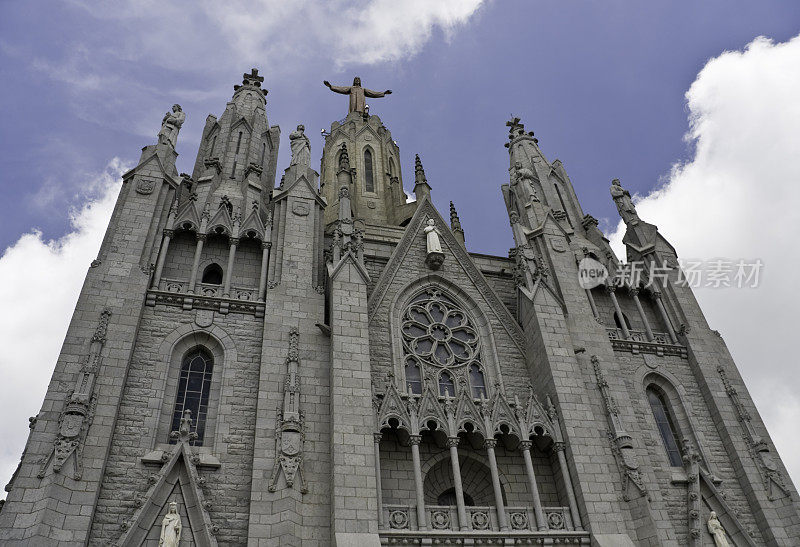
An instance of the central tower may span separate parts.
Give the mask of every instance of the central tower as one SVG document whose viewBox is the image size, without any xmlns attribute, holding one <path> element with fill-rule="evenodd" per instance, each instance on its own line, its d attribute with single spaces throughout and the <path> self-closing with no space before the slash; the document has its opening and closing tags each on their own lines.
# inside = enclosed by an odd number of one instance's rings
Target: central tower
<svg viewBox="0 0 800 547">
<path fill-rule="evenodd" d="M 407 224 L 416 209 L 416 203 L 406 203 L 407 197 L 404 191 L 400 163 L 400 151 L 390 132 L 378 116 L 369 114 L 369 106 L 364 103 L 364 97 L 382 97 L 392 91 L 378 92 L 360 87 L 360 79 L 356 76 L 353 86 L 330 86 L 332 91 L 350 95 L 350 109 L 346 117 L 331 124 L 330 132 L 326 135 L 321 165 L 322 194 L 328 204 L 325 214 L 325 225 L 328 226 L 338 218 L 339 205 L 338 186 L 330 183 L 337 179 L 343 143 L 348 153 L 351 174 L 350 197 L 353 218 L 362 220 L 368 232 L 370 226 L 403 226 Z"/>
</svg>

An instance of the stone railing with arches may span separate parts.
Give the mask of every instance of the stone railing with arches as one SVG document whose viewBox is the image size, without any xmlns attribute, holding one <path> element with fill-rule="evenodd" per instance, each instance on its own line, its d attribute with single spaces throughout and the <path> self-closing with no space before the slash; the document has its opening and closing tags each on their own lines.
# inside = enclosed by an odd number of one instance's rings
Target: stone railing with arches
<svg viewBox="0 0 800 547">
<path fill-rule="evenodd" d="M 257 317 L 263 317 L 265 309 L 266 279 L 271 244 L 270 239 L 272 220 L 270 210 L 260 211 L 259 201 L 253 201 L 251 210 L 247 215 L 243 215 L 239 206 L 234 213 L 233 205 L 226 195 L 220 198 L 216 211 L 212 215 L 211 198 L 205 204 L 202 213 L 198 213 L 196 206 L 196 194 L 192 194 L 180 206 L 175 202 L 170 210 L 151 284 L 147 296 L 146 304 L 152 306 L 159 304 L 178 306 L 187 310 L 195 308 L 216 310 L 221 313 L 240 313 L 253 314 Z M 193 261 L 189 279 L 180 280 L 164 278 L 162 274 L 170 243 L 177 232 L 195 233 L 196 241 Z M 227 265 L 221 284 L 202 283 L 198 276 L 204 244 L 210 235 L 227 236 L 229 248 Z M 237 249 L 243 240 L 259 241 L 261 245 L 261 266 L 258 287 L 236 287 L 231 285 Z"/>
<path fill-rule="evenodd" d="M 454 394 L 449 391 L 437 392 L 430 377 L 424 378 L 421 393 L 399 389 L 394 376 L 390 374 L 384 390 L 375 396 L 376 427 L 375 438 L 375 460 L 379 494 L 379 526 L 383 539 L 389 543 L 419 544 L 428 538 L 446 540 L 465 537 L 488 538 L 516 538 L 524 543 L 529 539 L 552 537 L 562 543 L 589 544 L 589 536 L 582 528 L 564 451 L 565 447 L 555 407 L 548 397 L 545 405 L 540 404 L 529 385 L 529 396 L 523 405 L 516 396 L 509 401 L 499 385 L 495 384 L 491 397 L 476 397 L 462 378 Z M 416 505 L 383 504 L 380 489 L 380 465 L 379 446 L 384 430 L 403 430 L 408 437 L 414 469 Z M 424 431 L 436 431 L 446 436 L 453 471 L 456 506 L 426 505 L 419 447 Z M 459 433 L 478 434 L 482 437 L 492 479 L 495 506 L 465 506 L 460 476 L 458 449 Z M 528 507 L 506 507 L 500 484 L 500 475 L 494 451 L 497 441 L 496 436 L 510 436 L 520 440 L 516 445 L 524 459 L 532 505 Z M 547 438 L 557 456 L 569 503 L 567 507 L 544 507 L 541 503 L 530 452 L 535 438 Z"/>
</svg>

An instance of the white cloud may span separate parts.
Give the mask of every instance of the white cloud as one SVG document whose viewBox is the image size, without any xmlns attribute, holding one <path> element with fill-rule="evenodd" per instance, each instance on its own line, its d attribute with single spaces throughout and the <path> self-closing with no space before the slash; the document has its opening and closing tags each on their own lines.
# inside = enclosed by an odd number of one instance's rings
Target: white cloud
<svg viewBox="0 0 800 547">
<path fill-rule="evenodd" d="M 796 434 L 800 413 L 800 376 L 797 372 L 797 314 L 800 302 L 796 275 L 800 272 L 800 259 L 796 235 L 800 220 L 800 36 L 778 45 L 760 36 L 742 51 L 726 52 L 708 62 L 687 92 L 690 128 L 686 138 L 694 147 L 694 158 L 674 166 L 663 186 L 636 203 L 640 217 L 657 225 L 683 259 L 759 258 L 764 262 L 763 275 L 758 289 L 698 289 L 696 295 L 712 328 L 720 331 L 732 353 L 778 449 L 796 484 L 800 482 L 800 437 Z M 616 252 L 624 257 L 621 239 L 624 232 L 621 223 L 612 239 Z"/>
<path fill-rule="evenodd" d="M 85 0 L 77 2 L 92 17 L 136 25 L 138 32 L 121 34 L 116 54 L 125 59 L 148 57 L 151 62 L 161 63 L 172 68 L 176 59 L 180 59 L 182 68 L 201 68 L 217 61 L 230 63 L 232 59 L 240 63 L 261 60 L 272 70 L 313 58 L 341 66 L 347 63 L 373 64 L 386 61 L 393 61 L 415 55 L 431 37 L 435 29 L 440 29 L 447 35 L 474 15 L 484 0 L 338 0 L 321 2 L 309 0 L 234 0 L 227 2 L 212 0 L 166 3 L 154 0 L 138 2 L 99 2 Z M 194 63 L 195 67 L 187 67 L 185 63 Z"/>
<path fill-rule="evenodd" d="M 5 484 L 16 467 L 28 435 L 27 418 L 38 413 L 41 405 L 85 276 L 90 263 L 96 256 L 121 184 L 121 175 L 128 167 L 115 157 L 102 173 L 97 174 L 84 185 L 84 190 L 93 197 L 70 214 L 71 230 L 59 239 L 45 241 L 37 230 L 24 234 L 0 256 L 0 309 L 5 312 L 0 314 L 0 370 L 3 380 L 0 384 L 0 429 L 3 433 L 3 445 L 0 451 L 0 483 Z"/>
</svg>

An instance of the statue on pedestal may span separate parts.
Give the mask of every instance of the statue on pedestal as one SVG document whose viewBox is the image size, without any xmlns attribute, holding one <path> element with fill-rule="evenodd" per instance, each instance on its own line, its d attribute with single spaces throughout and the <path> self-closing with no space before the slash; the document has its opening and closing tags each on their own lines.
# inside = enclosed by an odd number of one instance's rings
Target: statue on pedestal
<svg viewBox="0 0 800 547">
<path fill-rule="evenodd" d="M 290 165 L 298 165 L 306 167 L 310 166 L 310 140 L 304 133 L 304 125 L 301 124 L 297 126 L 296 130 L 290 133 L 289 137 L 292 156 Z"/>
<path fill-rule="evenodd" d="M 438 270 L 444 260 L 445 256 L 443 252 L 438 232 L 435 226 L 435 221 L 429 218 L 423 231 L 426 235 L 426 248 L 427 252 L 426 257 L 426 263 L 432 270 Z"/>
<path fill-rule="evenodd" d="M 158 134 L 158 142 L 161 144 L 168 144 L 175 148 L 179 131 L 185 120 L 185 114 L 179 104 L 174 104 L 171 112 L 167 112 L 162 119 L 162 126 Z"/>
<path fill-rule="evenodd" d="M 182 527 L 181 518 L 177 511 L 177 502 L 169 502 L 169 509 L 162 522 L 161 533 L 159 541 L 159 547 L 179 547 Z"/>
<path fill-rule="evenodd" d="M 625 224 L 630 224 L 631 222 L 639 220 L 638 214 L 633 203 L 632 202 L 630 193 L 621 186 L 619 179 L 613 179 L 610 189 L 611 196 L 615 202 L 620 215 Z"/>
<path fill-rule="evenodd" d="M 360 78 L 356 76 L 352 86 L 336 86 L 331 84 L 327 80 L 323 82 L 332 92 L 349 95 L 350 99 L 349 104 L 349 113 L 358 112 L 362 114 L 366 114 L 366 108 L 365 97 L 374 98 L 380 98 L 392 93 L 391 89 L 382 92 L 376 91 L 361 87 L 361 82 Z"/>
</svg>

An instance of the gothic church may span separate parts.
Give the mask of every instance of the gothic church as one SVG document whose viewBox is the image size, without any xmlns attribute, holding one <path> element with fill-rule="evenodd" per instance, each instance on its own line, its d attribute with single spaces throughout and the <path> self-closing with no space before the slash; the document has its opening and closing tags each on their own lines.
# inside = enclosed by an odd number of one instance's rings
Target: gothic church
<svg viewBox="0 0 800 547">
<path fill-rule="evenodd" d="M 263 79 L 255 68 L 242 79 L 220 117 L 208 116 L 192 174 L 177 174 L 175 145 L 185 114 L 177 104 L 164 117 L 157 143 L 144 147 L 138 165 L 127 173 L 97 258 L 91 263 L 41 410 L 30 422 L 30 435 L 0 514 L 0 545 L 302 546 L 461 545 L 713 546 L 800 545 L 800 500 L 722 338 L 708 326 L 691 289 L 680 282 L 676 251 L 655 226 L 640 218 L 618 181 L 611 190 L 626 226 L 627 259 L 647 265 L 640 283 L 619 282 L 620 263 L 592 215 L 585 214 L 561 161 L 549 161 L 518 118 L 508 121 L 509 177 L 501 189 L 516 246 L 505 257 L 471 253 L 453 204 L 446 219 L 431 203 L 431 185 L 417 156 L 413 174 L 414 201 L 407 200 L 399 150 L 387 126 L 364 102 L 387 94 L 362 87 L 325 85 L 349 98 L 349 113 L 326 133 L 319 173 L 310 167 L 310 145 L 301 125 L 288 136 L 293 158 L 275 185 L 280 129 L 269 125 Z M 582 282 L 578 266 L 588 258 L 611 275 L 591 288 Z"/>
</svg>

